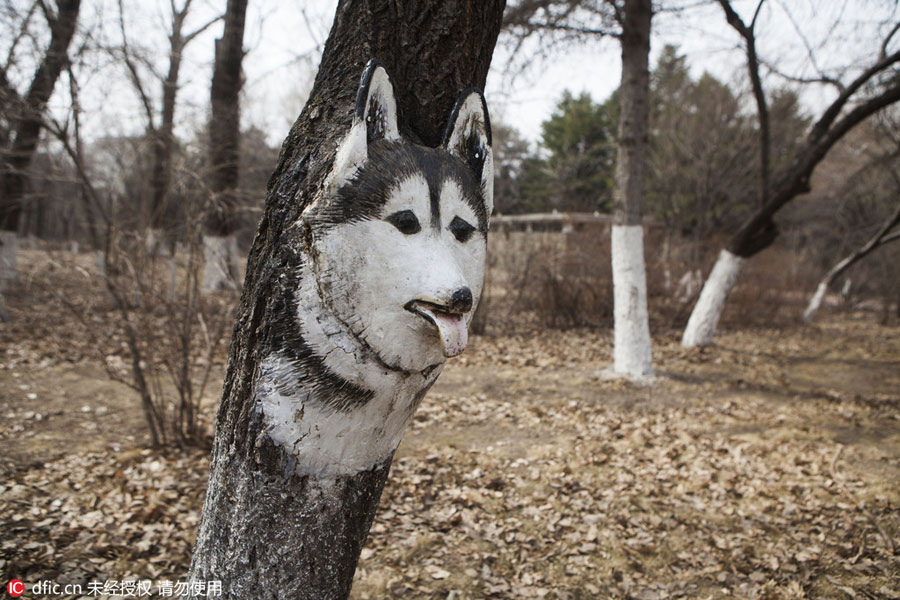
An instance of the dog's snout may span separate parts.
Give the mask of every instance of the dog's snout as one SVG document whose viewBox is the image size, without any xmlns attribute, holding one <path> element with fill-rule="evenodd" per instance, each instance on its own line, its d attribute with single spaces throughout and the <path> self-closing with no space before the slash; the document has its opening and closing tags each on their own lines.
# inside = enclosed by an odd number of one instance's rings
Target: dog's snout
<svg viewBox="0 0 900 600">
<path fill-rule="evenodd" d="M 467 287 L 463 287 L 454 291 L 451 297 L 450 308 L 451 311 L 457 313 L 465 313 L 471 310 L 473 303 L 473 298 L 471 290 Z"/>
</svg>

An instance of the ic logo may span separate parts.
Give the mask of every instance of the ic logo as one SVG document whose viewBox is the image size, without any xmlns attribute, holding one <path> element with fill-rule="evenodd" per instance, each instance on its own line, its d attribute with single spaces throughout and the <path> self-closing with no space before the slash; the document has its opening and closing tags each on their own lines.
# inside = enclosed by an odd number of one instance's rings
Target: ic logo
<svg viewBox="0 0 900 600">
<path fill-rule="evenodd" d="M 19 597 L 24 593 L 25 589 L 25 584 L 21 580 L 13 579 L 8 582 L 7 589 L 8 593 L 13 597 Z"/>
</svg>

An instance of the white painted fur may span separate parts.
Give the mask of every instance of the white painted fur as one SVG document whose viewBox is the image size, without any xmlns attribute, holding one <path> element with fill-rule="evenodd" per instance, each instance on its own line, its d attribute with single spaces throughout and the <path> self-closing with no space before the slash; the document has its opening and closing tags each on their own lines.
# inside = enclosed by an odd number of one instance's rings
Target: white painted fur
<svg viewBox="0 0 900 600">
<path fill-rule="evenodd" d="M 488 143 L 487 126 L 487 120 L 480 95 L 473 91 L 464 100 L 458 111 L 454 124 L 453 131 L 446 143 L 448 150 L 452 152 L 459 148 L 462 138 L 473 135 L 478 136 L 485 151 L 484 164 L 481 181 L 482 189 L 486 204 L 486 211 L 489 216 L 493 210 L 493 156 L 491 147 Z"/>
<path fill-rule="evenodd" d="M 375 219 L 339 225 L 315 240 L 316 269 L 323 297 L 328 298 L 333 311 L 358 336 L 371 346 L 387 364 L 400 369 L 418 371 L 443 361 L 444 357 L 434 327 L 403 307 L 408 301 L 418 298 L 447 304 L 454 290 L 469 286 L 474 299 L 481 294 L 486 246 L 483 234 L 477 233 L 466 243 L 457 242 L 446 230 L 455 215 L 472 223 L 478 220 L 452 181 L 447 181 L 441 191 L 441 226 L 438 232 L 430 227 L 430 209 L 426 183 L 422 177 L 404 180 L 390 195 L 382 217 L 402 209 L 413 210 L 422 226 L 422 232 L 407 236 L 385 220 Z M 474 313 L 472 309 L 465 317 L 468 323 Z"/>
<path fill-rule="evenodd" d="M 334 315 L 321 297 L 314 268 L 308 263 L 301 268 L 296 317 L 305 339 L 331 372 L 363 388 L 376 390 L 375 396 L 362 408 L 342 413 L 323 407 L 321 402 L 311 398 L 303 383 L 310 374 L 296 372 L 294 365 L 283 355 L 275 354 L 264 360 L 257 386 L 257 395 L 268 425 L 269 436 L 290 451 L 297 459 L 297 473 L 327 480 L 369 469 L 387 459 L 396 448 L 416 408 L 413 404 L 417 392 L 431 384 L 441 372 L 441 365 L 426 375 L 401 373 L 384 368 L 373 353 Z M 282 391 L 294 388 L 297 392 L 289 395 Z"/>
<path fill-rule="evenodd" d="M 300 336 L 331 373 L 374 394 L 367 402 L 339 410 L 316 398 L 315 373 L 306 373 L 278 348 L 262 362 L 256 383 L 256 397 L 270 438 L 297 458 L 297 474 L 313 477 L 325 484 L 339 476 L 350 475 L 373 468 L 391 457 L 415 411 L 417 400 L 439 375 L 447 358 L 437 326 L 404 307 L 412 300 L 425 300 L 439 304 L 449 303 L 453 292 L 467 286 L 476 305 L 481 293 L 486 249 L 485 233 L 476 230 L 466 242 L 458 241 L 448 229 L 455 216 L 476 227 L 479 219 L 454 179 L 443 180 L 439 191 L 440 227 L 432 228 L 429 186 L 423 175 L 411 175 L 387 190 L 387 201 L 376 217 L 316 229 L 317 216 L 334 200 L 338 189 L 357 175 L 368 159 L 366 119 L 373 100 L 385 119 L 382 130 L 388 139 L 399 139 L 396 103 L 387 73 L 378 66 L 372 74 L 364 119 L 356 119 L 338 149 L 333 170 L 322 193 L 304 211 L 296 225 L 311 244 L 302 249 L 295 319 Z M 455 123 L 482 137 L 486 154 L 481 187 L 491 211 L 493 168 L 486 133 L 487 118 L 477 93 L 469 96 Z M 413 212 L 421 225 L 420 232 L 407 236 L 384 217 L 406 210 Z M 476 309 L 474 304 L 463 317 L 467 328 Z M 465 139 L 454 129 L 455 148 Z"/>
<path fill-rule="evenodd" d="M 272 382 L 296 377 L 292 364 L 283 357 L 273 356 L 265 360 L 262 367 L 263 371 L 257 390 L 260 406 L 266 418 L 269 436 L 297 458 L 297 474 L 325 480 L 370 469 L 388 459 L 396 448 L 415 411 L 414 400 L 423 383 L 423 378 L 400 381 L 394 386 L 384 386 L 364 407 L 348 412 L 339 412 L 323 409 L 321 404 L 309 401 L 308 391 L 289 396 L 280 392 Z M 439 369 L 431 374 L 430 379 L 437 378 Z"/>
<path fill-rule="evenodd" d="M 686 327 L 682 340 L 682 346 L 691 347 L 711 344 L 728 295 L 736 283 L 744 259 L 724 249 L 720 253 L 713 269 L 704 285 L 699 298 Z"/>
<path fill-rule="evenodd" d="M 331 176 L 327 185 L 333 189 L 338 188 L 353 178 L 367 158 L 367 120 L 375 115 L 370 114 L 373 99 L 377 102 L 383 112 L 384 138 L 388 140 L 399 140 L 400 136 L 397 123 L 397 105 L 387 72 L 378 66 L 373 72 L 367 98 L 365 111 L 362 120 L 354 114 L 350 131 L 338 147 Z"/>
<path fill-rule="evenodd" d="M 457 242 L 446 230 L 455 215 L 474 223 L 476 216 L 453 181 L 446 182 L 441 191 L 441 233 L 427 226 L 430 213 L 426 182 L 419 176 L 403 180 L 391 194 L 383 214 L 411 209 L 425 226 L 414 236 L 405 236 L 387 221 L 376 219 L 338 225 L 315 239 L 313 252 L 304 256 L 296 316 L 301 335 L 332 373 L 376 394 L 365 406 L 345 412 L 335 411 L 312 399 L 303 387 L 303 373 L 295 373 L 293 364 L 284 355 L 274 354 L 264 361 L 256 392 L 268 424 L 270 438 L 289 449 L 298 459 L 297 473 L 327 479 L 368 469 L 387 459 L 396 448 L 413 415 L 415 395 L 436 380 L 446 359 L 434 326 L 403 308 L 407 301 L 420 296 L 445 301 L 458 287 L 469 286 L 475 299 L 481 294 L 486 243 L 479 232 L 465 244 Z M 297 387 L 298 393 L 286 396 L 281 390 Z M 465 317 L 467 325 L 474 313 L 474 307 Z"/>
<path fill-rule="evenodd" d="M 641 225 L 630 226 L 614 225 L 611 234 L 612 268 L 614 291 L 614 330 L 615 334 L 614 347 L 614 371 L 618 374 L 636 378 L 644 378 L 652 376 L 651 342 L 648 324 L 646 282 L 643 249 L 643 229 Z"/>
</svg>

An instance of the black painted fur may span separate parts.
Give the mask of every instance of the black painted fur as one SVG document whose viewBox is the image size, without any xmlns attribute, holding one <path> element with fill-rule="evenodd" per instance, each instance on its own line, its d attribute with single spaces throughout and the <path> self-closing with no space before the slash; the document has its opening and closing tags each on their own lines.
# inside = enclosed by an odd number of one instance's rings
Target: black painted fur
<svg viewBox="0 0 900 600">
<path fill-rule="evenodd" d="M 461 160 L 441 149 L 429 148 L 409 143 L 379 140 L 368 146 L 368 159 L 353 179 L 339 189 L 336 196 L 317 212 L 311 224 L 314 231 L 324 231 L 335 225 L 385 217 L 381 213 L 391 191 L 396 184 L 413 175 L 420 174 L 426 179 L 431 197 L 432 213 L 439 212 L 438 197 L 443 182 L 448 179 L 454 180 L 463 192 L 465 201 L 477 215 L 477 229 L 486 236 L 488 225 L 488 217 L 479 179 L 470 167 Z"/>
</svg>

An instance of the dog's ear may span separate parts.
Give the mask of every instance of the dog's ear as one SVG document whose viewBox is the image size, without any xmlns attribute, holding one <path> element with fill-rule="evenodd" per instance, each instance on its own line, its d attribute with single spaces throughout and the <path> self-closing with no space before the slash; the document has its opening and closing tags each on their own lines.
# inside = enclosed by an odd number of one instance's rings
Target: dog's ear
<svg viewBox="0 0 900 600">
<path fill-rule="evenodd" d="M 449 153 L 462 159 L 472 170 L 480 181 L 487 215 L 490 216 L 493 208 L 493 162 L 491 146 L 491 129 L 489 115 L 485 99 L 480 90 L 472 88 L 461 93 L 452 112 L 444 134 L 443 146 Z"/>
<path fill-rule="evenodd" d="M 338 188 L 351 179 L 368 157 L 368 145 L 379 139 L 396 140 L 400 138 L 398 126 L 398 109 L 392 80 L 384 65 L 374 59 L 369 61 L 363 72 L 357 94 L 356 104 L 350 132 L 339 146 L 332 171 L 332 179 Z"/>
</svg>

